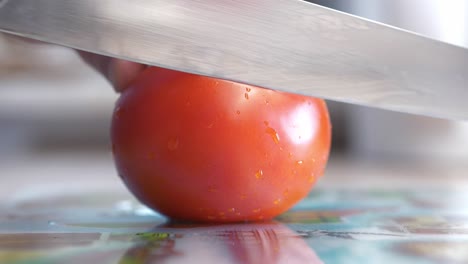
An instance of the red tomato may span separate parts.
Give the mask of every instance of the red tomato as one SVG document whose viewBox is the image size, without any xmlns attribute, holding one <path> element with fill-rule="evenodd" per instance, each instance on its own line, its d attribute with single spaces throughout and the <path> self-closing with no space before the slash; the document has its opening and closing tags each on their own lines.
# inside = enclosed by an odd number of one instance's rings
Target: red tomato
<svg viewBox="0 0 468 264">
<path fill-rule="evenodd" d="M 115 162 L 120 176 L 127 186 L 140 201 L 163 214 L 177 220 L 227 222 L 267 220 L 285 212 L 306 195 L 324 170 L 328 158 L 331 138 L 331 127 L 325 102 L 319 99 L 275 91 L 228 81 L 153 67 L 143 72 L 123 93 L 117 103 L 113 118 L 111 135 Z"/>
</svg>

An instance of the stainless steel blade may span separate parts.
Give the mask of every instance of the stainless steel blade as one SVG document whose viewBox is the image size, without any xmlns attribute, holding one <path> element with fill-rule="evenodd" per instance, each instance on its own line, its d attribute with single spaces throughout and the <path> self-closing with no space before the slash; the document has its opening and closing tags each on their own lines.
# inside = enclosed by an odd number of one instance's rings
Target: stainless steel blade
<svg viewBox="0 0 468 264">
<path fill-rule="evenodd" d="M 279 90 L 386 109 L 453 119 L 468 120 L 468 51 L 463 48 L 436 41 L 408 32 L 298 0 L 133 0 L 0 0 L 0 30 L 15 34 L 103 54 L 159 66 L 251 84 Z"/>
</svg>

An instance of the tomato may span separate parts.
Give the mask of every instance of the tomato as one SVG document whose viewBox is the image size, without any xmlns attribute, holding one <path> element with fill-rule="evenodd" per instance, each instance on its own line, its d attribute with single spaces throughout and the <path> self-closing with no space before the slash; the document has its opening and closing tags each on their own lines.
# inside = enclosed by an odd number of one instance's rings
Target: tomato
<svg viewBox="0 0 468 264">
<path fill-rule="evenodd" d="M 114 159 L 118 173 L 126 185 L 141 202 L 167 216 L 179 220 L 218 222 L 256 221 L 270 219 L 284 212 L 306 196 L 325 168 L 329 153 L 331 138 L 331 130 L 327 107 L 323 100 L 256 87 L 238 83 L 159 68 L 151 67 L 146 70 L 124 91 L 116 104 L 112 122 L 111 135 Z"/>
</svg>

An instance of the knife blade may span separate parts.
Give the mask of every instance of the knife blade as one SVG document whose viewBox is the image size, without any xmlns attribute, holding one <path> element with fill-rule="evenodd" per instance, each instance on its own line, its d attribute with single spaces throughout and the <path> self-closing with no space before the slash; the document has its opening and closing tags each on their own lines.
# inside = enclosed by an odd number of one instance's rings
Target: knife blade
<svg viewBox="0 0 468 264">
<path fill-rule="evenodd" d="M 172 69 L 250 84 L 287 92 L 409 113 L 459 120 L 468 120 L 468 50 L 396 28 L 299 0 L 133 0 L 0 0 L 0 31 L 101 54 Z"/>
</svg>

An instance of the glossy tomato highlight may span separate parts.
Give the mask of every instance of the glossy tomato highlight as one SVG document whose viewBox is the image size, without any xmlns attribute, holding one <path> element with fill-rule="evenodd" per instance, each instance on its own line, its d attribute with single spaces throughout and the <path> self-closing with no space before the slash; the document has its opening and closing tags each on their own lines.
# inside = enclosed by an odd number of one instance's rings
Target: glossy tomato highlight
<svg viewBox="0 0 468 264">
<path fill-rule="evenodd" d="M 113 117 L 111 133 L 115 163 L 120 176 L 135 196 L 146 205 L 169 217 L 179 220 L 224 222 L 255 221 L 270 219 L 286 211 L 307 195 L 311 188 L 324 171 L 330 150 L 331 130 L 328 112 L 324 100 L 276 91 L 233 82 L 153 67 L 143 72 L 122 94 L 116 105 Z"/>
</svg>

